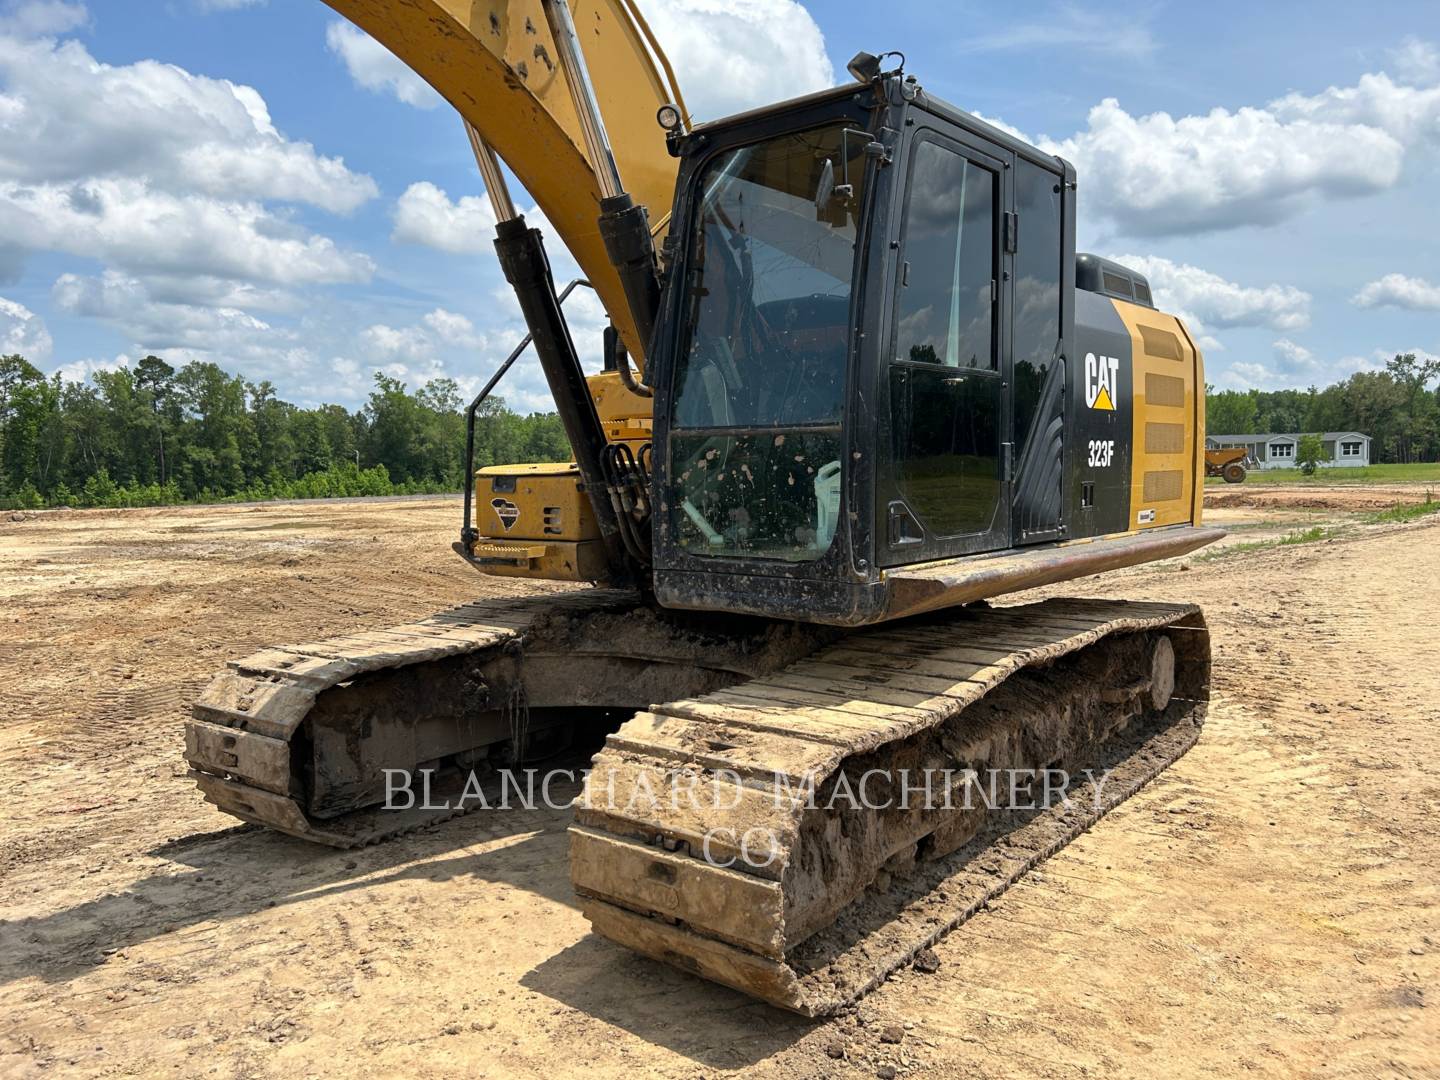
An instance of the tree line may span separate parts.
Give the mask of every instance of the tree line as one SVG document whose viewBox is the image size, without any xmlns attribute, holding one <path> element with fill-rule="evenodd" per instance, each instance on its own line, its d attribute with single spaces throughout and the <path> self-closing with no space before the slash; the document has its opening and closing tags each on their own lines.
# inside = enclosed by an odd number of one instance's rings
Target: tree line
<svg viewBox="0 0 1440 1080">
<path fill-rule="evenodd" d="M 129 368 L 95 372 L 86 384 L 45 375 L 19 355 L 0 356 L 0 507 L 159 505 L 184 502 L 459 491 L 463 481 L 464 403 L 453 379 L 435 379 L 414 390 L 379 371 L 365 406 L 353 412 L 334 403 L 306 409 L 280 399 L 270 381 L 251 382 L 210 362 L 193 361 L 177 369 L 157 356 L 147 356 Z M 476 465 L 568 460 L 571 452 L 555 413 L 519 415 L 493 396 L 481 405 L 476 427 Z"/>
<path fill-rule="evenodd" d="M 458 491 L 463 481 L 464 403 L 454 380 L 436 379 L 414 390 L 378 371 L 366 404 L 354 412 L 334 403 L 306 409 L 281 400 L 270 381 L 251 382 L 210 362 L 195 361 L 176 369 L 159 357 L 147 356 L 130 368 L 96 372 L 86 384 L 46 376 L 19 355 L 0 356 L 0 507 L 159 505 L 184 502 Z M 1227 434 L 1353 430 L 1372 436 L 1372 462 L 1440 461 L 1440 390 L 1428 387 L 1440 374 L 1440 360 L 1396 355 L 1381 371 L 1357 373 L 1322 390 L 1207 391 L 1207 430 Z M 476 465 L 568 460 L 571 451 L 555 413 L 519 415 L 494 396 L 482 404 L 476 427 Z"/>
<path fill-rule="evenodd" d="M 1219 434 L 1316 433 L 1327 431 L 1355 431 L 1371 436 L 1371 461 L 1378 464 L 1440 461 L 1440 388 L 1431 390 L 1428 385 L 1440 375 L 1440 359 L 1419 359 L 1411 352 L 1388 360 L 1383 371 L 1360 372 L 1322 389 L 1263 391 L 1207 390 L 1206 430 Z"/>
</svg>

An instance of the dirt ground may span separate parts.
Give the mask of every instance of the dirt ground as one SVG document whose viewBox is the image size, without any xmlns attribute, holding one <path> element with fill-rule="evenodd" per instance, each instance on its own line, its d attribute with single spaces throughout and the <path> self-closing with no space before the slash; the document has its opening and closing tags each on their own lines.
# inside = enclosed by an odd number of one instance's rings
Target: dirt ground
<svg viewBox="0 0 1440 1080">
<path fill-rule="evenodd" d="M 65 513 L 0 524 L 0 980 L 0 1073 L 6 1076 L 627 1075 L 922 1076 L 1440 1076 L 1440 835 L 1435 826 L 1440 745 L 1440 522 L 1374 527 L 1354 517 L 1375 490 L 1254 489 L 1212 491 L 1212 520 L 1250 538 L 1343 519 L 1347 531 L 1327 541 L 1169 562 L 1047 591 L 1201 602 L 1211 623 L 1216 657 L 1215 698 L 1202 742 L 1157 781 L 939 945 L 939 972 L 903 971 L 842 1019 L 810 1023 L 633 955 L 590 935 L 569 894 L 564 812 L 479 812 L 401 841 L 347 854 L 233 824 L 200 799 L 183 774 L 181 723 L 187 703 L 226 660 L 264 645 L 386 625 L 480 595 L 533 590 L 479 578 L 448 551 L 460 514 L 454 500 Z M 1380 496 L 1380 504 L 1424 498 L 1423 486 Z"/>
<path fill-rule="evenodd" d="M 1428 497 L 1435 497 L 1440 485 L 1423 483 L 1347 484 L 1291 486 L 1247 484 L 1233 485 L 1207 484 L 1205 491 L 1205 508 L 1214 510 L 1243 508 L 1290 509 L 1313 511 L 1356 511 L 1385 509 L 1398 503 L 1423 502 Z"/>
</svg>

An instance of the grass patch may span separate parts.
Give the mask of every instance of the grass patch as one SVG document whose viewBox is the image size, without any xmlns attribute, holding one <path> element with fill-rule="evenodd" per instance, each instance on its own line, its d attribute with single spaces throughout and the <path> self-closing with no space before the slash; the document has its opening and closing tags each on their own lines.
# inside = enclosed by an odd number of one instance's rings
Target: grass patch
<svg viewBox="0 0 1440 1080">
<path fill-rule="evenodd" d="M 1440 512 L 1440 501 L 1435 500 L 1432 493 L 1427 491 L 1426 501 L 1420 503 L 1398 504 L 1387 509 L 1368 515 L 1365 521 L 1376 524 L 1411 522 L 1428 516 Z"/>
<path fill-rule="evenodd" d="M 1258 470 L 1249 472 L 1243 485 L 1233 485 L 1238 488 L 1251 484 L 1324 484 L 1377 484 L 1382 483 L 1440 481 L 1440 463 L 1411 463 L 1407 464 L 1384 464 L 1359 467 L 1320 467 L 1313 476 L 1306 476 L 1297 468 Z M 1223 480 L 1218 477 L 1207 477 L 1207 484 L 1223 485 Z"/>
<path fill-rule="evenodd" d="M 1195 556 L 1196 561 L 1211 561 L 1279 547 L 1300 545 L 1330 540 L 1342 534 L 1344 529 L 1317 525 L 1306 529 L 1293 531 L 1280 536 L 1262 540 L 1248 541 L 1217 548 L 1212 548 Z"/>
<path fill-rule="evenodd" d="M 1278 539 L 1277 544 L 1281 546 L 1311 543 L 1326 539 L 1335 534 L 1333 530 L 1318 525 L 1307 529 L 1286 534 Z"/>
</svg>

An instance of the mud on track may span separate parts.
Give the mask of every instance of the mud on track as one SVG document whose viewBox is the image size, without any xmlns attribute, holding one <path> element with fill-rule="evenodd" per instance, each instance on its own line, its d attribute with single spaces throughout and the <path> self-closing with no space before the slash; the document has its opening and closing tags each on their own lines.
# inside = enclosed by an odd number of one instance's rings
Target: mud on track
<svg viewBox="0 0 1440 1080">
<path fill-rule="evenodd" d="M 292 1076 L 317 1074 L 668 1075 L 874 1076 L 885 1066 L 912 1076 L 1434 1075 L 1439 1072 L 1440 840 L 1432 820 L 1440 786 L 1440 524 L 1352 528 L 1339 540 L 1116 573 L 1044 592 L 1202 603 L 1213 631 L 1216 694 L 1201 744 L 1149 787 L 938 946 L 938 972 L 904 971 L 842 1019 L 809 1023 L 636 957 L 590 936 L 569 892 L 563 812 L 482 812 L 362 853 L 329 852 L 233 824 L 204 803 L 184 776 L 178 741 L 185 703 L 228 658 L 264 645 L 398 622 L 462 600 L 537 588 L 482 580 L 448 552 L 459 510 L 452 500 L 75 513 L 0 525 L 0 992 L 0 1075 Z M 1241 504 L 1214 515 L 1252 520 L 1283 511 Z"/>
</svg>

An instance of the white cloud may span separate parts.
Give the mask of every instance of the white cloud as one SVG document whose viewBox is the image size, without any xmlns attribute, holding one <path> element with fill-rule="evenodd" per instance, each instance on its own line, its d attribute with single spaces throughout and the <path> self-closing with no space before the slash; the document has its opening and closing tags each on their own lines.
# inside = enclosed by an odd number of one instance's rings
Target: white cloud
<svg viewBox="0 0 1440 1080">
<path fill-rule="evenodd" d="M 1310 96 L 1292 93 L 1270 104 L 1270 108 L 1282 122 L 1340 125 L 1349 133 L 1368 131 L 1383 132 L 1407 150 L 1427 141 L 1440 139 L 1440 85 L 1416 86 L 1398 84 L 1384 73 L 1362 75 L 1354 87 L 1330 87 L 1318 94 Z"/>
<path fill-rule="evenodd" d="M 97 271 L 67 266 L 51 288 L 51 318 L 92 320 L 113 330 L 126 344 L 118 358 L 64 356 L 54 370 L 77 381 L 151 351 L 178 365 L 208 359 L 253 380 L 272 379 L 290 401 L 362 403 L 377 367 L 417 385 L 436 377 L 450 376 L 471 393 L 524 333 L 513 304 L 498 300 L 464 313 L 434 303 L 399 316 L 372 309 L 383 297 L 354 301 L 318 286 L 369 281 L 375 263 L 301 224 L 293 202 L 346 213 L 377 193 L 373 180 L 277 130 L 264 98 L 255 90 L 150 61 L 118 67 L 99 63 L 79 43 L 0 36 L 0 275 L 19 275 L 26 255 L 50 250 L 99 263 Z M 434 185 L 415 185 L 396 208 L 396 237 L 466 254 L 490 251 L 494 221 L 486 198 L 469 196 L 453 201 Z M 42 318 L 0 300 L 0 339 L 40 361 L 54 352 Z M 548 407 L 543 379 L 530 355 L 502 388 L 516 408 Z M 573 305 L 581 350 L 598 362 L 601 311 Z M 552 252 L 562 272 L 570 262 L 562 249 Z"/>
<path fill-rule="evenodd" d="M 1319 200 L 1364 196 L 1394 187 L 1413 151 L 1440 140 L 1440 86 L 1404 86 L 1382 73 L 1363 75 L 1354 87 L 1329 88 L 1315 95 L 1291 94 L 1265 105 L 1175 118 L 1163 111 L 1136 117 L 1110 97 L 1091 109 L 1086 129 L 1067 138 L 1038 140 L 1040 146 L 1077 164 L 1082 213 L 1104 217 L 1124 235 L 1147 236 L 1194 233 L 1281 222 Z"/>
<path fill-rule="evenodd" d="M 271 380 L 284 398 L 305 406 L 338 401 L 352 405 L 362 402 L 370 380 L 328 367 L 321 356 L 352 336 L 346 325 L 351 312 L 322 296 L 314 297 L 297 323 L 277 323 L 208 299 L 195 304 L 160 298 L 148 282 L 111 271 L 96 277 L 63 274 L 52 288 L 52 300 L 58 312 L 103 321 L 130 342 L 128 355 L 158 354 L 177 367 L 195 361 L 209 361 L 252 381 Z M 63 377 L 81 382 L 96 370 L 113 367 L 113 362 L 82 360 L 57 367 Z"/>
<path fill-rule="evenodd" d="M 1041 21 L 1012 24 L 1002 31 L 970 38 L 963 47 L 975 51 L 1001 51 L 1064 48 L 1094 54 L 1140 58 L 1151 55 L 1157 47 L 1154 35 L 1133 13 L 1129 19 L 1117 21 L 1109 11 L 1089 11 L 1066 4 L 1049 10 Z"/>
<path fill-rule="evenodd" d="M 1352 302 L 1361 308 L 1373 308 L 1385 306 L 1416 310 L 1440 310 L 1440 285 L 1432 284 L 1426 280 L 1397 273 L 1390 273 L 1377 280 L 1368 283 L 1352 298 Z"/>
<path fill-rule="evenodd" d="M 24 37 L 61 34 L 87 26 L 89 22 L 89 14 L 85 4 L 71 0 L 25 0 L 25 2 L 12 2 L 0 8 L 0 33 Z"/>
<path fill-rule="evenodd" d="M 11 243 L 33 250 L 57 250 L 102 260 L 129 271 L 174 275 L 197 274 L 279 284 L 367 281 L 375 268 L 368 256 L 342 251 L 329 238 L 307 233 L 252 202 L 233 202 L 154 191 L 145 180 L 104 180 L 29 186 L 0 182 L 0 233 Z"/>
<path fill-rule="evenodd" d="M 1378 349 L 1370 356 L 1349 355 L 1334 359 L 1319 357 L 1310 349 L 1288 338 L 1282 337 L 1272 343 L 1273 356 L 1270 362 L 1241 361 L 1232 363 L 1225 369 L 1212 372 L 1214 383 L 1222 388 L 1271 390 L 1317 386 L 1322 387 L 1347 378 L 1356 372 L 1383 370 L 1384 364 L 1393 354 Z"/>
<path fill-rule="evenodd" d="M 1310 350 L 1287 338 L 1281 338 L 1272 343 L 1276 358 L 1284 370 L 1291 370 L 1311 368 L 1315 365 L 1315 356 Z"/>
<path fill-rule="evenodd" d="M 643 0 L 640 6 L 675 71 L 692 116 L 698 123 L 835 85 L 837 81 L 821 31 L 807 10 L 794 0 Z"/>
<path fill-rule="evenodd" d="M 337 20 L 327 25 L 326 40 L 329 50 L 340 57 L 351 77 L 358 85 L 370 91 L 393 94 L 399 101 L 423 109 L 430 109 L 444 103 L 440 95 L 412 69 L 377 41 L 349 22 Z"/>
<path fill-rule="evenodd" d="M 436 353 L 434 341 L 419 328 L 397 330 L 384 326 L 373 326 L 362 332 L 359 350 L 365 359 L 358 361 L 345 357 L 335 357 L 330 364 L 331 371 L 349 386 L 354 397 L 361 398 L 371 388 L 375 374 L 382 373 L 404 383 L 412 391 L 436 379 L 453 379 L 466 401 L 479 389 L 481 382 L 473 366 Z"/>
<path fill-rule="evenodd" d="M 1399 48 L 1392 51 L 1391 57 L 1396 73 L 1402 81 L 1418 85 L 1430 84 L 1440 80 L 1440 50 L 1432 43 L 1411 36 L 1406 38 Z"/>
<path fill-rule="evenodd" d="M 435 335 L 438 340 L 446 344 L 455 345 L 471 348 L 482 348 L 485 343 L 484 337 L 478 333 L 470 319 L 460 314 L 437 308 L 424 316 L 423 322 Z"/>
<path fill-rule="evenodd" d="M 493 250 L 495 215 L 487 196 L 464 196 L 452 203 L 446 192 L 428 181 L 411 184 L 397 202 L 394 213 L 394 228 L 390 237 L 396 242 L 423 245 L 454 254 L 477 254 Z"/>
<path fill-rule="evenodd" d="M 215 276 L 188 274 L 178 275 L 150 272 L 145 275 L 145 285 L 150 296 L 158 302 L 230 307 L 251 311 L 291 313 L 301 310 L 304 305 L 303 299 L 290 289 L 270 287 Z"/>
<path fill-rule="evenodd" d="M 203 13 L 223 12 L 264 5 L 268 0 L 195 0 L 195 6 Z"/>
<path fill-rule="evenodd" d="M 432 359 L 448 346 L 472 350 L 482 350 L 487 347 L 488 337 L 478 332 L 469 317 L 441 308 L 436 308 L 423 316 L 419 324 L 398 329 L 382 324 L 372 325 L 361 332 L 361 341 L 373 360 L 412 361 Z"/>
<path fill-rule="evenodd" d="M 157 301 L 140 280 L 109 271 L 98 278 L 87 278 L 64 273 L 52 288 L 52 300 L 66 313 L 103 320 L 117 327 L 146 352 L 174 353 L 178 350 L 210 351 L 253 345 L 280 335 L 268 323 L 236 308 Z"/>
<path fill-rule="evenodd" d="M 360 335 L 362 344 L 371 360 L 401 360 L 413 362 L 433 358 L 435 345 L 432 338 L 417 327 L 396 329 L 384 324 L 377 324 L 367 327 Z"/>
<path fill-rule="evenodd" d="M 1211 331 L 1244 327 L 1263 327 L 1284 331 L 1304 329 L 1309 325 L 1312 296 L 1293 286 L 1274 284 L 1257 287 L 1240 285 L 1204 269 L 1155 256 L 1119 255 L 1117 261 L 1145 275 L 1150 282 L 1157 307 L 1182 318 L 1203 349 L 1224 348 Z"/>
<path fill-rule="evenodd" d="M 1076 163 L 1082 212 L 1106 217 L 1128 235 L 1145 236 L 1202 232 L 1258 224 L 1272 224 L 1293 215 L 1307 197 L 1356 195 L 1387 189 L 1399 178 L 1405 148 L 1390 133 L 1372 128 L 1306 120 L 1287 122 L 1265 109 L 1213 110 L 1208 115 L 1173 118 L 1165 112 L 1133 117 L 1111 97 L 1091 109 L 1088 129 L 1060 142 L 1041 140 L 1042 147 Z"/>
<path fill-rule="evenodd" d="M 0 297 L 0 355 L 20 354 L 33 363 L 38 365 L 48 359 L 53 349 L 53 341 L 43 319 L 22 304 Z"/>
<path fill-rule="evenodd" d="M 127 354 L 121 353 L 109 360 L 81 359 L 57 366 L 52 373 L 59 374 L 63 381 L 82 384 L 88 382 L 93 374 L 98 371 L 113 371 L 131 366 L 132 358 Z"/>
<path fill-rule="evenodd" d="M 143 178 L 162 190 L 243 199 L 266 199 L 307 203 L 332 212 L 350 212 L 379 193 L 372 178 L 350 171 L 340 158 L 321 156 L 310 143 L 290 140 L 275 129 L 263 97 L 253 88 L 189 73 L 180 67 L 148 60 L 118 67 L 97 62 L 78 41 L 21 41 L 0 36 L 0 178 L 27 184 L 58 183 L 82 177 Z"/>
<path fill-rule="evenodd" d="M 120 67 L 99 63 L 77 41 L 25 40 L 0 35 L 0 237 L 4 238 L 6 266 L 15 271 L 27 251 L 59 251 L 99 260 L 131 277 L 156 278 L 160 291 L 210 293 L 210 302 L 272 308 L 283 300 L 267 286 L 364 281 L 374 272 L 373 261 L 295 225 L 286 211 L 272 210 L 266 202 L 303 202 L 334 212 L 348 212 L 378 193 L 372 178 L 349 171 L 341 159 L 319 155 L 309 143 L 290 140 L 276 130 L 262 95 L 250 87 L 194 75 L 176 66 L 146 60 Z"/>
</svg>

